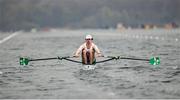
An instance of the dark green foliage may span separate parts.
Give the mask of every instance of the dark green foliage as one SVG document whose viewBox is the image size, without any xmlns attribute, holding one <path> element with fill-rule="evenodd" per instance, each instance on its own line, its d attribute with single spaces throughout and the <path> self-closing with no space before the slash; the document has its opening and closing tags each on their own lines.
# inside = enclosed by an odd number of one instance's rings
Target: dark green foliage
<svg viewBox="0 0 180 100">
<path fill-rule="evenodd" d="M 124 25 L 128 25 L 132 26 L 137 27 L 142 24 L 148 23 L 149 24 L 162 24 L 171 22 L 180 23 L 180 16 L 179 12 L 180 2 L 179 0 L 0 0 L 0 30 L 5 31 L 9 31 L 9 30 L 13 31 L 22 29 L 29 30 L 33 28 L 49 27 L 53 27 L 84 28 L 103 28 L 116 27 L 117 23 L 123 23 Z"/>
</svg>

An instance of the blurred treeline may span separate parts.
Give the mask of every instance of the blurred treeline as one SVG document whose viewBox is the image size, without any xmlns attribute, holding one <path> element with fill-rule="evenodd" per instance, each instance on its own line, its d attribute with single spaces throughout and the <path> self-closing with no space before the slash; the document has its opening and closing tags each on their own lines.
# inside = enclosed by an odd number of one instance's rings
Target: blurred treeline
<svg viewBox="0 0 180 100">
<path fill-rule="evenodd" d="M 115 28 L 118 23 L 122 23 L 126 26 L 137 27 L 143 24 L 163 24 L 171 22 L 180 23 L 180 0 L 0 0 L 0 31 L 19 30 L 23 29 L 28 30 L 32 28 L 54 27 L 63 28 L 111 28 L 109 27 Z"/>
</svg>

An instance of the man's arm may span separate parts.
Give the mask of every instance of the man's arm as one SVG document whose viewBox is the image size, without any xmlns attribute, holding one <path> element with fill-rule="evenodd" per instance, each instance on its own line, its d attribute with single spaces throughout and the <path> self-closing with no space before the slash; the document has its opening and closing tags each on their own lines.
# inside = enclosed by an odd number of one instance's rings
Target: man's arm
<svg viewBox="0 0 180 100">
<path fill-rule="evenodd" d="M 96 45 L 94 45 L 95 52 L 97 53 L 97 57 L 104 57 L 104 56 Z"/>
<path fill-rule="evenodd" d="M 81 45 L 76 51 L 73 55 L 73 57 L 79 57 L 81 52 L 83 48 L 83 45 Z"/>
</svg>

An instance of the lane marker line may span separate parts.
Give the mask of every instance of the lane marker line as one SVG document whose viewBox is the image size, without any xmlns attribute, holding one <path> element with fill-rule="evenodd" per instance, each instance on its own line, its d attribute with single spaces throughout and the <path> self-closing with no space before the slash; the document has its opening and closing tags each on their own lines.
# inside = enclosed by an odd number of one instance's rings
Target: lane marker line
<svg viewBox="0 0 180 100">
<path fill-rule="evenodd" d="M 171 38 L 173 39 L 169 38 L 169 39 L 165 37 L 161 36 L 157 36 L 159 35 L 155 36 L 143 35 L 131 34 L 133 35 L 124 34 L 120 34 L 120 37 L 123 38 L 129 38 L 136 39 L 141 40 L 139 39 L 153 40 L 161 40 L 162 41 L 169 40 L 177 42 L 180 41 L 180 39 L 178 38 Z"/>
<path fill-rule="evenodd" d="M 4 43 L 5 42 L 15 36 L 19 34 L 21 32 L 16 32 L 6 37 L 1 40 L 0 39 L 0 44 Z"/>
</svg>

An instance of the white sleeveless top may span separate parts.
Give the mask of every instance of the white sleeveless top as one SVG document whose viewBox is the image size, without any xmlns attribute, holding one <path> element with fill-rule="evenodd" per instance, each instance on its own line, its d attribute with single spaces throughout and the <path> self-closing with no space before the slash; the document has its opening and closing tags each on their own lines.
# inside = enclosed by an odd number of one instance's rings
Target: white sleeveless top
<svg viewBox="0 0 180 100">
<path fill-rule="evenodd" d="M 101 53 L 97 46 L 93 43 L 92 44 L 90 48 L 87 48 L 86 43 L 83 43 L 78 49 L 75 54 L 75 55 L 79 55 L 82 51 L 84 48 L 86 51 L 93 50 L 94 49 L 96 53 L 100 54 Z"/>
</svg>

